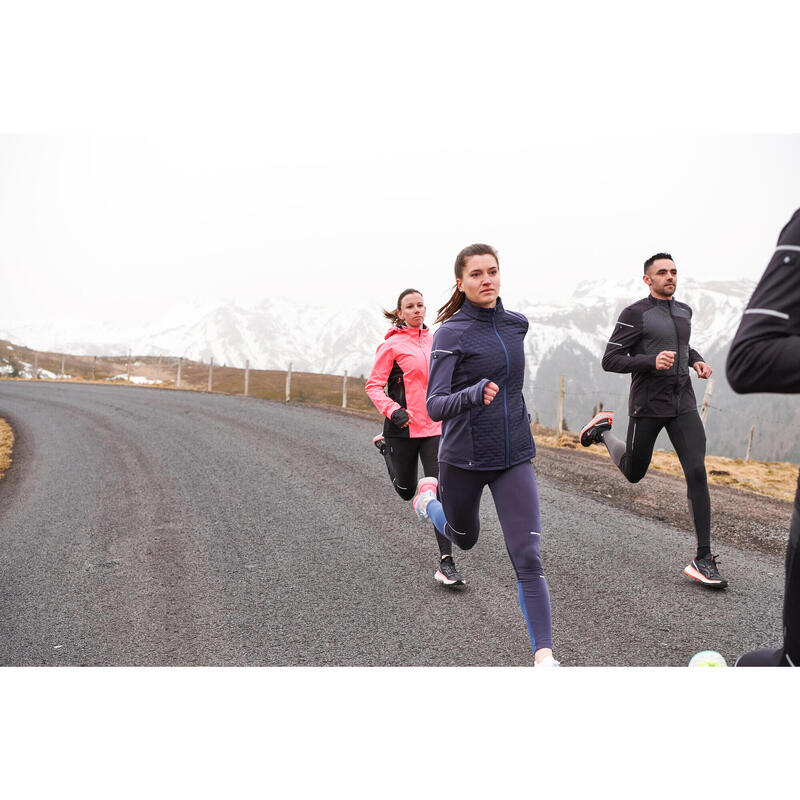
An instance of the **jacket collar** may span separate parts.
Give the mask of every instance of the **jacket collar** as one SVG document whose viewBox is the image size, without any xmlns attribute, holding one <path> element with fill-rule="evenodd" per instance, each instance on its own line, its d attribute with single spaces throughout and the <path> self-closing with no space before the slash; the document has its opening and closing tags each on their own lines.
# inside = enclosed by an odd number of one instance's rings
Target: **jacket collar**
<svg viewBox="0 0 800 800">
<path fill-rule="evenodd" d="M 466 316 L 475 319 L 482 319 L 488 322 L 492 320 L 498 314 L 504 313 L 504 308 L 498 295 L 496 306 L 493 308 L 485 308 L 472 303 L 466 296 L 460 310 Z"/>
<path fill-rule="evenodd" d="M 654 306 L 660 306 L 670 308 L 671 306 L 670 304 L 674 302 L 672 299 L 668 300 L 657 298 L 650 294 L 645 298 Z"/>
<path fill-rule="evenodd" d="M 430 329 L 424 323 L 421 329 L 414 329 L 404 325 L 401 327 L 394 326 L 387 331 L 384 338 L 387 339 L 395 335 L 403 335 L 417 337 L 423 337 L 430 336 Z"/>
</svg>

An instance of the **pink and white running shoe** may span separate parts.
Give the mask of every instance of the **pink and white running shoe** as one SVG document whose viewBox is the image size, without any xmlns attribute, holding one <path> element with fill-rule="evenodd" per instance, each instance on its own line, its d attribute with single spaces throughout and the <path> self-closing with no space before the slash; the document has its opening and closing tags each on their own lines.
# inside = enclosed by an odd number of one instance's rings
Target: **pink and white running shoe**
<svg viewBox="0 0 800 800">
<path fill-rule="evenodd" d="M 412 501 L 413 508 L 419 518 L 424 521 L 429 520 L 426 509 L 429 502 L 437 497 L 438 481 L 435 477 L 423 477 L 418 483 L 417 491 Z"/>
</svg>

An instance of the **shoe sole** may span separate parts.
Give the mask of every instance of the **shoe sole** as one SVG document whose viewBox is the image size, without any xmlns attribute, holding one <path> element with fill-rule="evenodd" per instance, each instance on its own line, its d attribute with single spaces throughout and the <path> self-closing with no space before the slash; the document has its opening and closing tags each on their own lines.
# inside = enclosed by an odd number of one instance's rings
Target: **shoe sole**
<svg viewBox="0 0 800 800">
<path fill-rule="evenodd" d="M 584 435 L 605 421 L 606 425 L 603 426 L 604 430 L 610 430 L 613 426 L 613 414 L 609 412 L 607 415 L 596 415 L 581 431 L 579 435 L 579 440 L 582 446 L 587 447 L 599 442 L 592 441 L 586 442 L 584 440 Z"/>
<path fill-rule="evenodd" d="M 690 564 L 683 571 L 687 576 L 711 588 L 720 589 L 726 588 L 728 584 L 727 580 L 723 579 L 719 581 L 713 581 L 707 578 L 698 571 L 694 569 Z"/>
<path fill-rule="evenodd" d="M 437 570 L 434 576 L 435 580 L 447 586 L 460 586 L 467 585 L 463 579 L 459 581 L 454 581 L 447 578 L 444 574 Z"/>
</svg>

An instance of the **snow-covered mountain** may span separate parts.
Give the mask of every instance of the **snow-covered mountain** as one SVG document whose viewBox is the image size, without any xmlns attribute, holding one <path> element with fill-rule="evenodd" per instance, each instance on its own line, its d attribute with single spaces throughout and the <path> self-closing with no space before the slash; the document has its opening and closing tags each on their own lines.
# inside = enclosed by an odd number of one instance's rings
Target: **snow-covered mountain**
<svg viewBox="0 0 800 800">
<path fill-rule="evenodd" d="M 173 310 L 168 317 L 144 323 L 138 328 L 121 328 L 113 323 L 64 319 L 42 324 L 22 324 L 0 329 L 0 337 L 37 349 L 86 355 L 122 354 L 183 356 L 194 360 L 243 367 L 248 360 L 252 368 L 286 369 L 290 361 L 295 370 L 340 374 L 346 369 L 350 375 L 368 374 L 375 350 L 388 327 L 378 305 L 349 308 L 335 308 L 267 298 L 248 307 L 230 301 L 203 308 Z M 509 306 L 526 314 L 532 324 L 526 342 L 529 379 L 534 382 L 540 367 L 564 347 L 597 358 L 602 352 L 620 309 L 647 293 L 640 279 L 610 286 L 593 282 L 579 285 L 568 303 L 549 305 L 528 301 L 510 302 Z M 731 338 L 753 286 L 705 284 L 688 279 L 680 283 L 679 297 L 694 308 L 693 339 L 697 350 Z"/>
<path fill-rule="evenodd" d="M 601 357 L 620 311 L 626 306 L 647 295 L 647 288 L 639 278 L 614 284 L 598 282 L 585 282 L 577 286 L 569 302 L 558 306 L 550 306 L 528 302 L 520 303 L 516 308 L 528 316 L 531 326 L 526 342 L 527 365 L 531 380 L 535 380 L 540 368 L 555 353 L 565 348 L 577 353 L 584 352 L 596 359 Z M 692 345 L 700 352 L 719 348 L 724 343 L 729 343 L 739 323 L 745 306 L 755 286 L 755 282 L 743 282 L 727 285 L 716 282 L 703 283 L 690 279 L 681 279 L 676 297 L 693 308 L 692 333 Z"/>
<path fill-rule="evenodd" d="M 186 305 L 171 310 L 165 317 L 125 328 L 116 324 L 63 319 L 44 325 L 17 325 L 0 328 L 0 338 L 35 349 L 89 355 L 135 354 L 179 356 L 233 366 L 285 370 L 290 362 L 295 370 L 358 376 L 369 374 L 374 354 L 388 327 L 378 304 L 347 307 L 330 307 L 268 297 L 247 306 L 232 302 Z M 577 430 L 601 401 L 607 410 L 617 410 L 622 426 L 626 417 L 629 376 L 603 372 L 599 361 L 620 310 L 648 293 L 640 277 L 612 285 L 600 280 L 579 284 L 568 302 L 551 304 L 505 297 L 506 306 L 525 313 L 531 322 L 526 342 L 527 367 L 525 392 L 530 412 L 544 424 L 555 424 L 560 378 L 565 377 L 565 419 L 570 430 Z M 768 395 L 736 396 L 725 381 L 724 366 L 728 348 L 755 283 L 751 282 L 707 283 L 681 278 L 677 298 L 693 307 L 692 344 L 714 368 L 714 394 L 707 427 L 709 453 L 741 457 L 745 451 L 751 425 L 757 426 L 753 456 L 759 459 L 800 461 L 800 442 L 786 432 L 798 430 L 800 411 L 796 397 Z M 708 383 L 694 378 L 695 392 L 700 403 Z M 670 447 L 664 436 L 656 446 Z"/>
</svg>

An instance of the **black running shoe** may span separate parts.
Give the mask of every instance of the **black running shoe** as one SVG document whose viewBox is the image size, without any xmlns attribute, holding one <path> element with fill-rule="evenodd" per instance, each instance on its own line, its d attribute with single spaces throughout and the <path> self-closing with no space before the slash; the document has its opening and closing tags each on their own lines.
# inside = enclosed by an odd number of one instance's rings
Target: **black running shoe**
<svg viewBox="0 0 800 800">
<path fill-rule="evenodd" d="M 372 439 L 373 443 L 381 454 L 384 455 L 386 450 L 386 444 L 385 439 L 383 434 L 379 434 Z"/>
<path fill-rule="evenodd" d="M 709 554 L 701 558 L 696 558 L 684 569 L 684 573 L 690 577 L 712 588 L 724 588 L 728 585 L 728 581 L 722 578 L 718 570 L 717 563 L 717 556 Z"/>
<path fill-rule="evenodd" d="M 579 437 L 581 445 L 585 447 L 602 442 L 601 434 L 606 431 L 611 429 L 614 415 L 613 412 L 601 412 L 593 417 L 581 431 Z"/>
<path fill-rule="evenodd" d="M 439 567 L 434 576 L 437 581 L 447 586 L 464 585 L 465 582 L 458 572 L 455 566 L 454 561 L 452 556 L 448 555 L 440 560 Z"/>
<path fill-rule="evenodd" d="M 791 660 L 784 652 L 783 648 L 761 649 L 747 653 L 739 657 L 733 665 L 737 667 L 790 666 L 794 666 Z"/>
</svg>

